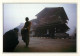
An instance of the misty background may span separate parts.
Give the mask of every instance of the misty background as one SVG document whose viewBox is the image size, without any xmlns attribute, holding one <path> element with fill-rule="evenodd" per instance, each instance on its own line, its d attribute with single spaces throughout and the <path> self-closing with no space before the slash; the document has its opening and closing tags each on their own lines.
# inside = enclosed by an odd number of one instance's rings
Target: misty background
<svg viewBox="0 0 80 56">
<path fill-rule="evenodd" d="M 67 26 L 71 29 L 66 33 L 69 33 L 70 36 L 74 35 L 74 34 L 76 30 L 77 14 L 77 5 L 75 4 L 3 4 L 3 33 L 7 32 L 7 31 L 16 27 L 20 25 L 20 24 L 25 22 L 25 17 L 29 17 L 30 20 L 35 19 L 38 17 L 34 16 L 46 7 L 63 7 L 67 15 L 69 20 L 67 25 L 69 25 Z"/>
</svg>

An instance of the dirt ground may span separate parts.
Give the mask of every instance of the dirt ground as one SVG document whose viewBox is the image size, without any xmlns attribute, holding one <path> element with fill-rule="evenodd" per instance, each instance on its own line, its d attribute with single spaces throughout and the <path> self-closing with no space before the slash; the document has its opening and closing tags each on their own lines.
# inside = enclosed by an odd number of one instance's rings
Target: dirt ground
<svg viewBox="0 0 80 56">
<path fill-rule="evenodd" d="M 76 52 L 76 40 L 74 39 L 56 39 L 44 38 L 30 37 L 29 47 L 27 47 L 29 48 L 25 47 L 25 44 L 22 39 L 20 35 L 19 38 L 19 43 L 15 49 L 14 52 Z"/>
</svg>

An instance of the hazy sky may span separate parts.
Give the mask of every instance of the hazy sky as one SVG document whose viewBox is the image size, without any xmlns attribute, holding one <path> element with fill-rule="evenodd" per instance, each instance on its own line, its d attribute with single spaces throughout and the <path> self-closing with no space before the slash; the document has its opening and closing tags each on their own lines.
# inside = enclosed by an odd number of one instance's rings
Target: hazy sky
<svg viewBox="0 0 80 56">
<path fill-rule="evenodd" d="M 24 23 L 25 21 L 25 17 L 29 17 L 30 21 L 31 20 L 36 18 L 36 16 L 34 16 L 46 7 L 64 7 L 66 13 L 69 19 L 68 24 L 68 25 L 70 28 L 69 32 L 67 32 L 71 35 L 72 35 L 76 27 L 77 15 L 77 5 L 75 4 L 31 4 L 27 3 L 29 4 L 4 4 L 3 7 L 3 11 L 4 15 L 3 13 L 4 19 L 4 25 L 3 23 L 4 29 L 4 33 L 9 30 L 12 29 L 17 26 L 21 23 Z"/>
</svg>

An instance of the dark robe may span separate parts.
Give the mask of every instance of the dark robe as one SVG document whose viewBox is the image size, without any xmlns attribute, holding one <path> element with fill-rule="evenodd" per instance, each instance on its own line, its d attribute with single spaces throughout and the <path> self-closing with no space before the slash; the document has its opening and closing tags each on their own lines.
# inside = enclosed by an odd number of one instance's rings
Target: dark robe
<svg viewBox="0 0 80 56">
<path fill-rule="evenodd" d="M 27 47 L 29 44 L 29 34 L 30 26 L 31 22 L 27 21 L 29 22 L 25 22 L 25 24 L 21 31 L 22 39 L 26 44 Z"/>
<path fill-rule="evenodd" d="M 12 30 L 11 30 L 7 32 L 3 35 L 3 52 L 10 52 L 14 51 L 15 48 L 19 42 L 18 39 L 18 33 L 17 33 Z"/>
</svg>

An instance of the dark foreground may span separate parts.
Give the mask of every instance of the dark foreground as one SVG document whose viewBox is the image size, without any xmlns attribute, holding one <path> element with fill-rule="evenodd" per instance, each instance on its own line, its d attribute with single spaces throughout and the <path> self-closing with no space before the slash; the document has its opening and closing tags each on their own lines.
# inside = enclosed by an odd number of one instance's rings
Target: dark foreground
<svg viewBox="0 0 80 56">
<path fill-rule="evenodd" d="M 29 46 L 27 49 L 25 46 L 25 44 L 21 38 L 21 35 L 19 38 L 19 43 L 14 51 L 15 52 L 76 52 L 76 40 L 74 39 L 54 39 L 40 38 L 34 37 L 33 39 L 31 36 Z"/>
</svg>

